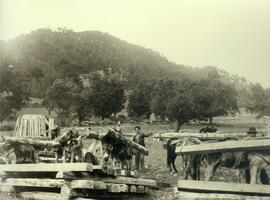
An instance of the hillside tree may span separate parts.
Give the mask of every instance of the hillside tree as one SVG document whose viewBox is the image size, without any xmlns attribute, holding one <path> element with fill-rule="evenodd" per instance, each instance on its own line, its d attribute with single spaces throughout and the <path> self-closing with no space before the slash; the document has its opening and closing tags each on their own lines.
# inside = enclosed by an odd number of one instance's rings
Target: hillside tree
<svg viewBox="0 0 270 200">
<path fill-rule="evenodd" d="M 151 99 L 152 87 L 150 83 L 149 84 L 147 80 L 140 80 L 135 86 L 129 93 L 128 100 L 129 98 L 128 104 L 128 108 L 127 106 L 129 116 L 134 117 L 140 117 L 142 116 L 149 117 L 151 113 Z"/>
<path fill-rule="evenodd" d="M 101 117 L 102 121 L 103 119 L 119 112 L 123 109 L 124 109 L 126 100 L 125 81 L 120 78 L 117 74 L 104 73 L 103 71 L 99 71 L 101 72 L 94 73 L 90 79 L 90 83 L 88 95 L 88 101 L 91 106 L 94 116 Z"/>
<path fill-rule="evenodd" d="M 265 115 L 270 115 L 270 99 L 269 90 L 266 89 L 266 90 L 258 83 L 250 85 L 251 93 L 249 100 L 250 100 L 247 107 L 247 110 L 253 113 L 258 113 L 257 117 L 259 118 L 264 116 Z"/>
<path fill-rule="evenodd" d="M 175 131 L 178 132 L 183 124 L 189 122 L 196 117 L 193 102 L 193 98 L 188 89 L 190 86 L 190 81 L 186 80 L 180 83 L 180 82 L 173 80 L 165 79 L 159 81 L 155 87 L 153 93 L 153 97 L 151 102 L 151 106 L 154 113 L 162 117 L 163 118 L 167 117 L 171 122 L 176 121 L 177 123 Z"/>
<path fill-rule="evenodd" d="M 13 67 L 7 64 L 1 64 L 0 67 L 0 122 L 1 122 L 9 117 L 17 111 L 19 110 L 25 105 L 29 102 L 29 94 L 27 90 L 27 83 L 29 79 L 29 75 L 23 72 L 19 72 L 14 70 Z"/>
<path fill-rule="evenodd" d="M 57 79 L 52 86 L 48 91 L 44 101 L 45 106 L 50 110 L 48 111 L 55 111 L 61 118 L 61 116 L 67 118 L 74 118 L 78 119 L 79 123 L 79 124 L 88 117 L 91 116 L 90 108 L 87 104 L 87 98 L 85 93 L 81 84 L 75 83 L 75 82 L 71 80 Z"/>
<path fill-rule="evenodd" d="M 235 90 L 232 86 L 217 79 L 210 78 L 212 79 L 206 79 L 198 81 L 192 88 L 192 93 L 197 119 L 202 120 L 208 120 L 211 124 L 214 117 L 222 116 L 226 116 L 230 114 L 234 114 L 239 111 L 238 109 L 237 98 L 238 96 Z"/>
</svg>

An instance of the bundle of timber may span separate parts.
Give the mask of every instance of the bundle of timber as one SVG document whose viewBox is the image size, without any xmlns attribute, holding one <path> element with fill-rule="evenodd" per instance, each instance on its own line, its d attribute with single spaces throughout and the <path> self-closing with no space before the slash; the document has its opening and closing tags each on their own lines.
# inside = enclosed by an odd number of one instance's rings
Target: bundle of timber
<svg viewBox="0 0 270 200">
<path fill-rule="evenodd" d="M 46 136 L 46 125 L 48 130 L 54 126 L 54 122 L 53 119 L 49 119 L 49 121 L 46 119 L 44 115 L 24 114 L 26 115 L 19 116 L 17 119 L 14 132 L 14 136 L 19 137 L 31 137 Z"/>
<path fill-rule="evenodd" d="M 26 138 L 8 137 L 1 137 L 0 139 L 0 143 L 4 143 L 8 145 L 17 144 L 26 145 L 30 145 L 39 149 L 49 148 L 52 149 L 59 147 L 60 144 L 58 142 L 49 140 L 42 139 L 42 140 L 39 138 Z"/>
<path fill-rule="evenodd" d="M 14 164 L 1 166 L 0 171 L 4 176 L 0 181 L 0 190 L 7 192 L 12 192 L 23 198 L 40 199 L 75 199 L 80 197 L 84 198 L 113 199 L 122 199 L 123 197 L 127 197 L 131 195 L 144 195 L 148 193 L 150 189 L 158 189 L 157 183 L 155 180 L 127 177 L 106 176 L 103 172 L 103 168 L 98 165 L 93 165 L 89 163 L 67 163 L 47 164 L 43 163 L 41 164 Z"/>
<path fill-rule="evenodd" d="M 201 140 L 216 140 L 220 141 L 231 140 L 235 140 L 243 138 L 248 136 L 248 134 L 246 133 L 221 133 L 223 134 L 219 133 L 161 133 L 157 134 L 153 137 L 160 139 L 179 139 L 187 137 L 192 137 L 197 138 Z"/>
<path fill-rule="evenodd" d="M 205 154 L 221 152 L 226 152 L 243 151 L 264 150 L 269 150 L 270 148 L 270 139 L 265 139 L 260 138 L 256 139 L 245 140 L 231 141 L 218 142 L 210 143 L 205 143 L 193 145 L 179 146 L 177 146 L 175 150 L 176 154 Z"/>
<path fill-rule="evenodd" d="M 270 186 L 268 185 L 247 184 L 233 183 L 218 182 L 204 181 L 180 180 L 179 179 L 176 193 L 180 199 L 198 199 L 202 200 L 211 199 L 230 199 L 241 200 L 245 199 L 245 200 L 249 199 L 264 200 L 270 198 Z"/>
<path fill-rule="evenodd" d="M 102 135 L 102 140 L 105 144 L 106 143 L 113 145 L 120 145 L 122 144 L 134 149 L 137 151 L 139 151 L 144 154 L 147 155 L 149 154 L 149 150 L 146 148 L 131 140 L 127 138 L 120 133 L 115 130 L 110 128 L 106 134 Z"/>
<path fill-rule="evenodd" d="M 27 138 L 5 137 L 1 137 L 0 140 L 0 155 L 3 160 L 6 164 L 15 163 L 36 163 L 39 161 L 39 157 L 41 154 L 46 155 L 50 155 L 51 158 L 52 156 L 51 154 L 55 155 L 55 152 L 59 149 L 60 145 L 58 142 L 45 140 L 40 140 L 35 138 L 29 139 L 31 138 Z"/>
</svg>

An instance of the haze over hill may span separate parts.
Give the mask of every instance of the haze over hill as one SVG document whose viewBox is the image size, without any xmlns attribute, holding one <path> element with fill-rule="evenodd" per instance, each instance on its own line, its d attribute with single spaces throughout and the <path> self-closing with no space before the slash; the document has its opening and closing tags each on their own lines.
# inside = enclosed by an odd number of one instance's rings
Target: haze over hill
<svg viewBox="0 0 270 200">
<path fill-rule="evenodd" d="M 122 74 L 128 81 L 130 87 L 139 80 L 148 79 L 168 77 L 174 79 L 180 79 L 185 76 L 191 79 L 200 79 L 206 77 L 209 71 L 218 70 L 225 80 L 229 82 L 233 82 L 236 86 L 241 88 L 248 86 L 248 81 L 244 78 L 237 75 L 232 75 L 215 67 L 193 68 L 188 66 L 180 65 L 168 61 L 166 57 L 162 56 L 157 52 L 143 47 L 126 42 L 108 34 L 96 31 L 75 32 L 65 29 L 59 29 L 55 31 L 48 29 L 39 29 L 28 34 L 22 35 L 14 39 L 7 42 L 1 42 L 0 50 L 1 52 L 1 61 L 13 66 L 14 70 L 23 70 L 32 74 L 31 92 L 33 96 L 42 97 L 42 95 L 52 84 L 55 79 L 65 75 L 65 76 L 85 74 L 99 70 L 104 70 L 109 68 Z"/>
<path fill-rule="evenodd" d="M 213 121 L 213 117 L 237 113 L 239 108 L 243 107 L 252 112 L 258 112 L 260 117 L 269 114 L 269 90 L 264 90 L 261 85 L 251 83 L 241 76 L 232 74 L 212 66 L 201 68 L 194 68 L 189 66 L 179 65 L 169 61 L 157 52 L 137 45 L 131 44 L 106 33 L 91 31 L 76 32 L 63 28 L 55 30 L 47 29 L 39 29 L 28 34 L 22 35 L 10 41 L 0 43 L 0 78 L 3 103 L 15 103 L 8 107 L 12 110 L 14 105 L 17 110 L 27 103 L 28 97 L 38 97 L 44 99 L 44 105 L 51 110 L 56 110 L 58 118 L 68 120 L 60 123 L 64 125 L 78 118 L 79 123 L 91 116 L 99 116 L 103 119 L 119 112 L 127 105 L 128 115 L 135 117 L 148 117 L 152 112 L 164 118 L 169 115 L 170 121 L 177 120 L 177 130 L 184 124 L 193 119 Z M 1 118 L 5 119 L 11 111 L 3 104 L 6 115 Z M 21 106 L 16 106 L 17 102 L 21 102 Z M 13 101 L 8 100 L 12 97 Z"/>
</svg>

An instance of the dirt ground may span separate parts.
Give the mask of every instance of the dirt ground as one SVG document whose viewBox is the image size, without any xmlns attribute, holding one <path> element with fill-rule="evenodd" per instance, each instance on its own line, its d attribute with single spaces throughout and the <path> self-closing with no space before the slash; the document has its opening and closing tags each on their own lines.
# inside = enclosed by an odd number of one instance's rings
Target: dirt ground
<svg viewBox="0 0 270 200">
<path fill-rule="evenodd" d="M 148 149 L 149 147 L 149 156 L 146 157 L 146 170 L 138 175 L 144 178 L 154 179 L 162 182 L 169 183 L 172 187 L 162 188 L 159 190 L 155 190 L 151 191 L 147 197 L 139 198 L 130 198 L 133 199 L 145 199 L 154 200 L 176 199 L 174 192 L 174 188 L 177 184 L 177 180 L 183 179 L 183 174 L 181 164 L 181 160 L 179 156 L 176 161 L 176 166 L 179 172 L 175 174 L 169 172 L 166 165 L 166 150 L 162 146 L 163 142 L 157 140 L 153 138 L 147 138 L 146 143 Z M 239 133 L 248 131 L 248 127 L 255 126 L 259 132 L 265 132 L 265 123 L 253 121 L 248 123 L 247 122 L 231 124 L 229 120 L 226 124 L 222 120 L 219 124 L 218 128 L 220 132 L 237 132 Z M 231 182 L 237 182 L 236 171 L 231 169 L 223 168 L 219 168 L 215 175 L 214 180 L 218 181 Z M 166 124 L 152 125 L 141 124 L 142 131 L 147 132 L 151 131 L 154 133 L 164 132 L 168 132 L 173 129 L 173 125 Z M 181 129 L 191 132 L 197 132 L 203 126 L 195 125 L 186 126 Z M 123 125 L 123 132 L 134 132 L 133 127 L 134 129 L 135 124 Z M 0 193 L 0 200 L 3 199 L 7 200 L 16 199 L 16 198 L 7 196 L 6 194 Z M 102 131 L 101 127 L 94 127 L 93 129 L 97 131 Z M 202 177 L 204 173 L 204 166 L 202 166 Z M 0 133 L 2 135 L 6 135 L 10 133 Z"/>
</svg>

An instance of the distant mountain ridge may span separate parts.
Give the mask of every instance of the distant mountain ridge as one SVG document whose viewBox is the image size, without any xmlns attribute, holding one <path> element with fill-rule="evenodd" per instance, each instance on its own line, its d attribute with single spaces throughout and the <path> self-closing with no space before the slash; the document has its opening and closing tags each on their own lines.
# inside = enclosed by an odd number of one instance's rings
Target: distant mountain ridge
<svg viewBox="0 0 270 200">
<path fill-rule="evenodd" d="M 122 74 L 128 82 L 128 87 L 132 88 L 135 83 L 140 81 L 165 78 L 176 79 L 188 78 L 193 79 L 201 79 L 207 77 L 209 72 L 214 71 L 219 73 L 224 81 L 234 85 L 242 96 L 245 96 L 248 91 L 249 82 L 244 78 L 240 76 L 230 74 L 225 71 L 214 67 L 194 68 L 182 65 L 178 65 L 170 61 L 165 57 L 161 56 L 158 52 L 135 45 L 119 39 L 111 35 L 97 31 L 72 32 L 72 30 L 60 29 L 53 31 L 50 29 L 39 29 L 28 34 L 22 35 L 14 39 L 7 42 L 0 42 L 0 62 L 9 64 L 16 70 L 21 70 L 30 74 L 31 78 L 31 82 L 29 88 L 33 97 L 42 97 L 44 93 L 53 83 L 58 78 L 62 78 L 76 75 L 87 74 L 99 70 L 103 70 L 110 68 L 114 71 Z"/>
</svg>

